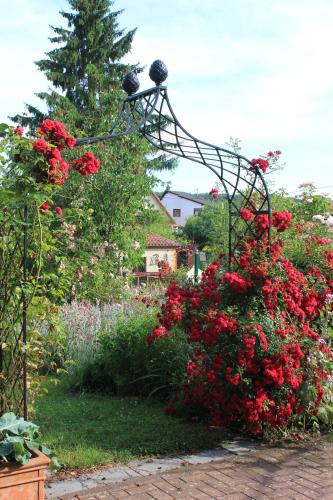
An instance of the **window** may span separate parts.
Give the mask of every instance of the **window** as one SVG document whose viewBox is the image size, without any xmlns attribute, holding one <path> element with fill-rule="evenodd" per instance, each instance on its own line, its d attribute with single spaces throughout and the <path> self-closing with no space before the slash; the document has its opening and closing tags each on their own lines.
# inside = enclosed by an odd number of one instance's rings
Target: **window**
<svg viewBox="0 0 333 500">
<path fill-rule="evenodd" d="M 202 209 L 203 208 L 194 208 L 194 215 L 199 215 L 201 213 Z"/>
<path fill-rule="evenodd" d="M 180 217 L 181 215 L 181 209 L 173 209 L 173 216 L 176 217 Z"/>
</svg>

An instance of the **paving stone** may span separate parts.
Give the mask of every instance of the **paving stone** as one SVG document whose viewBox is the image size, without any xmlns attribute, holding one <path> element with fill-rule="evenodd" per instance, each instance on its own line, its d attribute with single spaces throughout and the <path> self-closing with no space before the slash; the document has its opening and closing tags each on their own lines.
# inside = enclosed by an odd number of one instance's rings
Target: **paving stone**
<svg viewBox="0 0 333 500">
<path fill-rule="evenodd" d="M 251 442 L 229 442 L 231 443 L 223 444 L 223 449 L 224 449 L 232 453 L 239 455 L 246 454 L 252 451 L 256 451 L 258 450 L 260 446 L 255 444 Z"/>
<path fill-rule="evenodd" d="M 132 466 L 132 470 L 137 472 L 139 474 L 143 475 L 161 472 L 180 467 L 183 461 L 181 458 L 176 457 L 162 460 L 157 460 L 157 459 L 146 462 L 139 465 L 141 466 Z"/>
<path fill-rule="evenodd" d="M 166 471 L 161 468 L 156 471 L 162 461 L 156 460 L 142 462 L 140 468 L 138 463 L 130 466 L 136 471 L 140 471 L 140 477 L 129 477 L 128 469 L 125 481 L 112 482 L 93 488 L 83 488 L 83 484 L 96 481 L 94 474 L 85 477 L 86 483 L 80 481 L 82 486 L 79 491 L 67 491 L 68 495 L 61 495 L 65 500 L 95 500 L 131 498 L 138 500 L 167 500 L 171 499 L 198 500 L 252 500 L 277 499 L 286 500 L 333 500 L 333 445 L 318 443 L 303 445 L 294 445 L 289 448 L 273 448 L 263 447 L 256 453 L 249 453 L 246 457 L 241 449 L 239 454 L 229 453 L 218 459 L 216 449 L 211 456 L 206 452 L 200 454 L 196 463 L 188 463 Z M 124 472 L 123 468 L 118 468 L 115 472 Z M 48 498 L 62 498 L 59 496 L 48 496 Z M 237 452 L 241 443 L 237 442 Z M 75 485 L 75 479 L 70 482 Z M 141 474 L 150 474 L 145 477 Z"/>
<path fill-rule="evenodd" d="M 202 452 L 195 454 L 187 455 L 180 457 L 183 462 L 193 465 L 209 463 L 213 461 L 221 460 L 221 459 L 225 458 L 231 454 L 228 450 L 220 449 L 216 450 L 211 450 Z"/>
<path fill-rule="evenodd" d="M 69 481 L 60 481 L 51 484 L 45 488 L 45 495 L 47 499 L 52 498 L 57 498 L 70 493 L 78 491 L 83 489 L 82 482 L 74 479 Z"/>
</svg>

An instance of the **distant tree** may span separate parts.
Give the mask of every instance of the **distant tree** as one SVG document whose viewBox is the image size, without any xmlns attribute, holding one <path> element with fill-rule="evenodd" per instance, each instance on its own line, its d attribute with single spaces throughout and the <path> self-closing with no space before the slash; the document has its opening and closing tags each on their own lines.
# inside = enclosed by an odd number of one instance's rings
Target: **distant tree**
<svg viewBox="0 0 333 500">
<path fill-rule="evenodd" d="M 199 249 L 207 251 L 208 253 L 217 254 L 227 250 L 228 242 L 228 203 L 222 200 L 206 204 L 199 215 L 190 217 L 187 221 L 183 229 L 184 235 L 190 240 L 194 242 L 198 245 Z"/>
</svg>

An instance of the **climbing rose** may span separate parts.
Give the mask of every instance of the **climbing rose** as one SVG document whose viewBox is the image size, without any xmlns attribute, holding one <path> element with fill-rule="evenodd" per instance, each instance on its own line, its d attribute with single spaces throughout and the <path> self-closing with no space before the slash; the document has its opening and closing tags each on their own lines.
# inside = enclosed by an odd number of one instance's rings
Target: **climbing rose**
<svg viewBox="0 0 333 500">
<path fill-rule="evenodd" d="M 32 146 L 35 151 L 39 151 L 45 153 L 43 152 L 48 152 L 49 150 L 50 149 L 48 144 L 44 139 L 40 138 L 34 141 Z"/>
<path fill-rule="evenodd" d="M 91 151 L 87 151 L 83 156 L 73 161 L 73 169 L 80 173 L 82 175 L 87 176 L 95 173 L 99 171 L 100 165 L 100 161 L 94 157 L 93 153 Z"/>
<path fill-rule="evenodd" d="M 62 185 L 67 178 L 68 176 L 69 164 L 63 160 L 55 158 L 51 158 L 49 161 L 50 168 L 49 169 L 49 179 L 51 183 L 58 185 Z"/>
<path fill-rule="evenodd" d="M 291 213 L 287 211 L 283 211 L 279 212 L 275 211 L 274 213 L 273 211 L 273 218 L 272 223 L 274 227 L 276 227 L 278 232 L 282 232 L 289 228 L 291 223 L 292 215 Z"/>
<path fill-rule="evenodd" d="M 76 139 L 74 137 L 70 136 L 69 136 L 65 139 L 66 145 L 68 148 L 72 148 L 74 147 L 76 143 Z"/>
<path fill-rule="evenodd" d="M 247 221 L 247 222 L 252 220 L 254 218 L 254 214 L 249 210 L 247 209 L 243 209 L 241 210 L 240 211 L 240 216 L 242 220 Z"/>
<path fill-rule="evenodd" d="M 256 158 L 258 159 L 252 159 L 251 162 L 252 166 L 261 169 L 263 173 L 265 173 L 269 165 L 269 163 L 267 160 L 260 158 Z"/>
<path fill-rule="evenodd" d="M 243 293 L 247 292 L 248 289 L 252 287 L 252 282 L 247 278 L 245 278 L 234 272 L 230 273 L 226 273 L 223 277 L 223 280 L 228 282 L 232 289 L 236 292 Z"/>
<path fill-rule="evenodd" d="M 39 209 L 46 212 L 47 211 L 51 208 L 50 204 L 47 202 L 45 202 L 41 205 L 40 205 Z"/>
<path fill-rule="evenodd" d="M 17 127 L 13 129 L 13 133 L 17 135 L 19 135 L 19 137 L 22 137 L 23 133 L 23 127 Z"/>
<path fill-rule="evenodd" d="M 219 192 L 217 188 L 212 188 L 210 192 L 209 191 L 209 195 L 211 195 L 214 200 L 218 199 L 219 195 Z"/>
<path fill-rule="evenodd" d="M 49 119 L 47 119 L 42 122 L 42 124 L 35 130 L 48 141 L 56 145 L 59 150 L 61 150 L 66 146 L 70 148 L 75 146 L 76 142 L 75 138 L 70 135 L 65 128 L 64 124 L 59 122 L 54 121 Z"/>
<path fill-rule="evenodd" d="M 258 214 L 260 215 L 256 216 L 255 223 L 256 221 L 256 226 L 257 230 L 259 233 L 264 231 L 268 229 L 269 227 L 269 219 L 268 215 L 264 214 Z"/>
</svg>

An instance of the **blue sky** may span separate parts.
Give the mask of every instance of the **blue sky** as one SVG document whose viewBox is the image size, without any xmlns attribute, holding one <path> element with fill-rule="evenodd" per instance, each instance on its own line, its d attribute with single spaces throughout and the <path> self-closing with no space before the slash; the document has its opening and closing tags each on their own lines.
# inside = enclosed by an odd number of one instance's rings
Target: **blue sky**
<svg viewBox="0 0 333 500">
<path fill-rule="evenodd" d="M 332 51 L 333 43 L 333 0 L 204 0 L 116 0 L 114 7 L 125 10 L 120 19 L 120 26 L 128 29 L 138 27 L 129 61 L 147 65 L 145 75 L 140 75 L 141 89 L 152 85 L 147 75 L 151 61 L 160 58 L 168 65 L 169 73 L 167 83 L 172 104 L 179 119 L 186 129 L 201 139 L 222 146 L 232 137 L 242 139 L 242 153 L 249 158 L 256 157 L 270 150 L 279 149 L 283 152 L 284 170 L 271 176 L 275 188 L 283 187 L 293 194 L 301 182 L 314 181 L 320 191 L 333 195 L 333 164 L 331 150 L 332 145 L 333 79 Z M 0 120 L 7 121 L 8 115 L 23 111 L 24 102 L 39 104 L 33 93 L 47 89 L 49 84 L 33 63 L 49 49 L 50 24 L 58 26 L 62 20 L 57 11 L 68 8 L 66 0 L 10 0 L 3 11 L 0 22 L 2 77 L 0 83 Z M 173 189 L 193 191 L 209 190 L 216 180 L 204 168 L 183 160 L 174 174 L 165 175 L 164 180 L 171 180 Z"/>
</svg>

